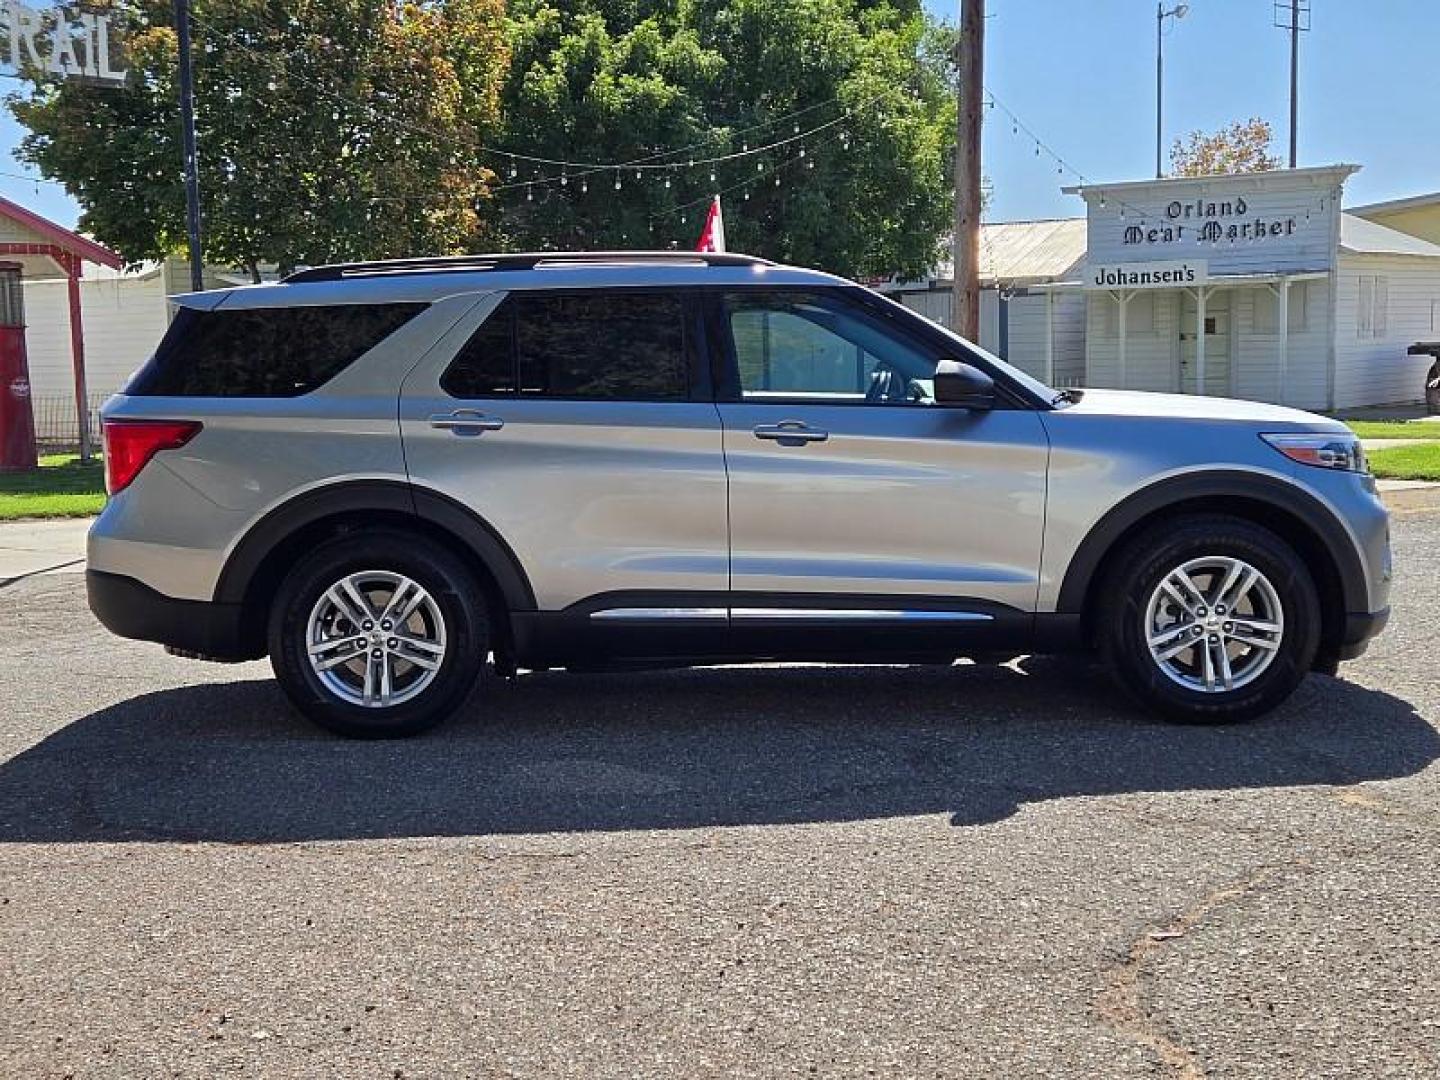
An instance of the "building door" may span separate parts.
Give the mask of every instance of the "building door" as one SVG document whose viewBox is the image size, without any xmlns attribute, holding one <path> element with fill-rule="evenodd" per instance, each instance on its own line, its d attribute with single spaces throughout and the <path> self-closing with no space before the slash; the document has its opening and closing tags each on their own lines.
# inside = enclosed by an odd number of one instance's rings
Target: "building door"
<svg viewBox="0 0 1440 1080">
<path fill-rule="evenodd" d="M 1208 396 L 1231 396 L 1231 291 L 1217 290 L 1207 294 L 1205 313 L 1204 394 Z M 1198 392 L 1196 334 L 1197 301 L 1194 293 L 1186 291 L 1181 296 L 1179 330 L 1179 391 L 1194 394 Z"/>
</svg>

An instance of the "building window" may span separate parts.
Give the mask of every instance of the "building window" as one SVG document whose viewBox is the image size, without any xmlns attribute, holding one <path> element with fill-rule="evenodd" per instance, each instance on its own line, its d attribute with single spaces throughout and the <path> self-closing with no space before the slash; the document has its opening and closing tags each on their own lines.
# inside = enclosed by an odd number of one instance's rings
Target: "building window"
<svg viewBox="0 0 1440 1080">
<path fill-rule="evenodd" d="M 1358 279 L 1356 325 L 1357 338 L 1380 338 L 1385 336 L 1388 330 L 1388 278 L 1384 276 L 1361 275 Z"/>
<path fill-rule="evenodd" d="M 1136 291 L 1131 293 L 1125 308 L 1125 325 L 1127 338 L 1143 335 L 1152 335 L 1156 334 L 1157 314 L 1156 292 L 1152 291 Z M 1119 334 L 1119 319 L 1120 301 L 1108 292 L 1104 298 L 1104 323 L 1106 336 L 1116 338 Z"/>
<path fill-rule="evenodd" d="M 1254 331 L 1259 334 L 1274 334 L 1278 332 L 1277 326 L 1279 299 L 1275 291 L 1269 288 L 1261 288 L 1254 291 Z M 1293 334 L 1306 330 L 1308 315 L 1308 287 L 1303 281 L 1290 284 L 1288 300 L 1288 333 Z"/>
</svg>

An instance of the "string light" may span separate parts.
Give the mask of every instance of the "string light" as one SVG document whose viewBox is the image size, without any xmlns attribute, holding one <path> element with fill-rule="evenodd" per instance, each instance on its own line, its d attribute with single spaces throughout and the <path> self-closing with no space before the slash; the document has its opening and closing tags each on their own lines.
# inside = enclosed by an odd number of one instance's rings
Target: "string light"
<svg viewBox="0 0 1440 1080">
<path fill-rule="evenodd" d="M 647 156 L 624 162 L 572 161 L 522 153 L 479 144 L 474 148 L 477 153 L 499 156 L 513 163 L 524 162 L 567 169 L 595 171 L 632 166 L 638 169 L 669 169 L 675 162 L 659 160 L 738 134 L 716 132 L 689 147 L 658 151 Z M 812 134 L 837 125 L 850 117 L 854 110 L 846 107 L 841 116 L 819 124 L 804 133 L 795 118 L 838 104 L 838 97 L 818 102 L 785 115 L 744 128 L 741 133 L 759 131 L 774 127 L 786 120 L 792 120 L 793 135 Z M 237 49 L 272 63 L 282 59 L 274 50 L 264 51 L 258 50 L 192 13 L 191 21 L 228 42 Z M 407 130 L 439 139 L 449 139 L 451 135 L 434 132 L 386 115 L 371 102 L 353 102 L 378 118 L 387 120 Z M 775 149 L 795 140 L 786 138 L 754 149 L 699 159 L 698 164 L 727 161 L 743 155 Z M 313 86 L 321 93 L 333 97 L 338 97 L 328 88 L 287 68 L 287 73 L 297 81 Z M 896 90 L 890 87 L 866 104 L 873 105 Z M 273 28 L 253 25 L 249 29 L 265 32 Z M 689 167 L 698 163 L 693 154 L 686 159 Z M 292 19 L 291 26 L 299 25 Z"/>
</svg>

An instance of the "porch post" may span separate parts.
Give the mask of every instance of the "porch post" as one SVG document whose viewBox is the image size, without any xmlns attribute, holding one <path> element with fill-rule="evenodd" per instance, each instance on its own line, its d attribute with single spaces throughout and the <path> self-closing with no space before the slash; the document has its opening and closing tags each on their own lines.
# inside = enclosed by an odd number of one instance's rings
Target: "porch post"
<svg viewBox="0 0 1440 1080">
<path fill-rule="evenodd" d="M 1276 288 L 1277 304 L 1278 367 L 1279 375 L 1279 389 L 1276 400 L 1278 404 L 1285 404 L 1287 395 L 1288 384 L 1288 297 L 1290 282 L 1288 277 L 1282 276 Z"/>
<path fill-rule="evenodd" d="M 1054 335 L 1053 326 L 1054 304 L 1054 291 L 1047 289 L 1045 293 L 1046 323 L 1045 352 L 1045 380 L 1047 384 L 1054 386 Z"/>
<path fill-rule="evenodd" d="M 85 365 L 83 332 L 79 283 L 83 268 L 83 263 L 79 256 L 66 253 L 61 261 L 66 270 L 73 374 L 81 460 L 87 463 L 92 460 L 93 454 L 88 408 L 88 392 Z"/>
<path fill-rule="evenodd" d="M 1127 310 L 1129 294 L 1122 290 L 1116 294 L 1119 307 L 1118 316 L 1118 360 L 1120 389 L 1128 389 L 1127 350 Z"/>
<path fill-rule="evenodd" d="M 1205 395 L 1205 318 L 1207 291 L 1206 286 L 1198 286 L 1196 292 L 1196 309 L 1197 313 L 1196 330 L 1196 394 Z"/>
</svg>

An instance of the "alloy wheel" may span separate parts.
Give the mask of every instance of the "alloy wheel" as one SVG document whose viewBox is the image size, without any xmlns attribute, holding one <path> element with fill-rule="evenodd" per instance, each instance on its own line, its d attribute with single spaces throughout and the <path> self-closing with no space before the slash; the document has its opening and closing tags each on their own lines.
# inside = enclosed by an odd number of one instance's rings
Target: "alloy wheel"
<svg viewBox="0 0 1440 1080">
<path fill-rule="evenodd" d="M 306 651 L 312 670 L 326 690 L 344 702 L 369 708 L 388 708 L 417 697 L 436 679 L 447 652 L 446 626 L 441 610 L 429 592 L 413 579 L 394 572 L 374 570 L 349 573 L 323 592 L 310 612 L 306 633 Z"/>
<path fill-rule="evenodd" d="M 1191 559 L 1167 573 L 1155 588 L 1146 607 L 1142 629 L 1152 660 L 1170 680 L 1194 692 L 1221 693 L 1239 689 L 1260 677 L 1273 662 L 1280 649 L 1285 629 L 1284 612 L 1275 587 L 1259 569 L 1242 559 L 1219 555 Z"/>
</svg>

